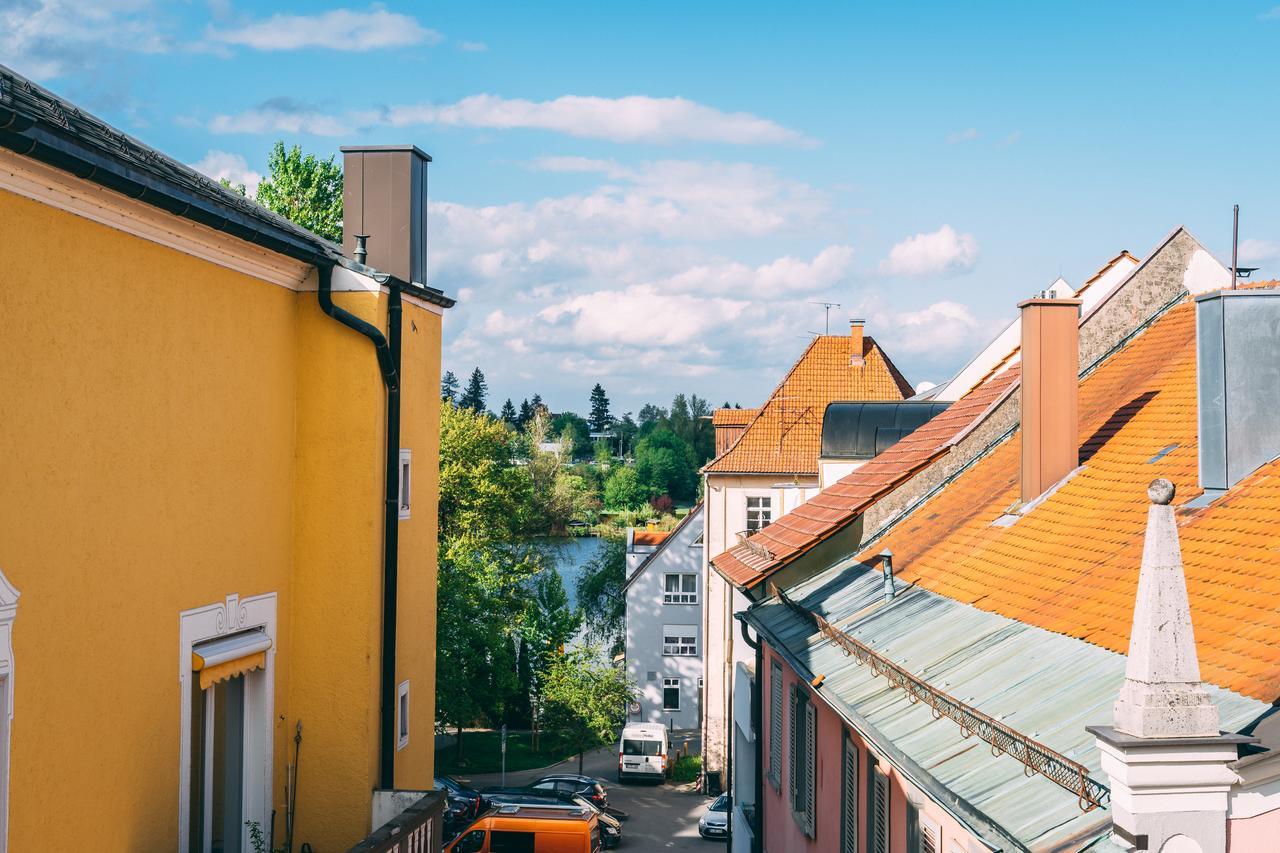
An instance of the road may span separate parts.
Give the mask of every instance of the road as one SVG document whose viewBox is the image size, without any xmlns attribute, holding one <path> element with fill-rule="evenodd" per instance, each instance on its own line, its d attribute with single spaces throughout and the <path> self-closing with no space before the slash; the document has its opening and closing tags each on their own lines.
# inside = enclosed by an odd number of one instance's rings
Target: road
<svg viewBox="0 0 1280 853">
<path fill-rule="evenodd" d="M 610 806 L 628 812 L 631 818 L 624 823 L 622 850 L 699 850 L 705 853 L 719 853 L 725 849 L 723 842 L 703 840 L 698 835 L 697 822 L 710 798 L 692 791 L 692 785 L 630 783 L 621 785 L 616 782 L 617 766 L 617 746 L 612 745 L 584 755 L 583 772 L 601 779 L 607 788 Z M 544 769 L 507 773 L 506 784 L 510 786 L 524 785 L 551 773 L 578 773 L 576 757 Z M 502 784 L 500 774 L 479 774 L 458 779 L 477 788 Z M 696 733 L 672 735 L 673 748 L 682 746 L 696 754 L 698 746 Z"/>
</svg>

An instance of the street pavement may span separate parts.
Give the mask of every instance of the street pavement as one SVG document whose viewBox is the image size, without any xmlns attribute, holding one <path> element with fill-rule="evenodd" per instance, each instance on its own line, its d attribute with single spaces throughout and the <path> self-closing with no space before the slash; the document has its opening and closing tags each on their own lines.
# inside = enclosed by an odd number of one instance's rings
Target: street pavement
<svg viewBox="0 0 1280 853">
<path fill-rule="evenodd" d="M 583 773 L 601 779 L 607 789 L 610 807 L 623 810 L 631 815 L 623 826 L 623 839 L 620 850 L 699 850 L 705 853 L 718 853 L 726 848 L 723 841 L 702 840 L 697 831 L 697 821 L 712 798 L 696 793 L 692 784 L 617 783 L 617 745 L 613 744 L 584 755 Z M 551 773 L 578 773 L 578 762 L 575 756 L 550 767 L 506 774 L 506 786 L 521 786 Z M 478 789 L 502 784 L 501 774 L 478 774 L 470 777 L 458 776 L 459 780 Z M 677 733 L 672 736 L 673 748 L 685 747 L 686 751 L 698 754 L 697 733 Z"/>
</svg>

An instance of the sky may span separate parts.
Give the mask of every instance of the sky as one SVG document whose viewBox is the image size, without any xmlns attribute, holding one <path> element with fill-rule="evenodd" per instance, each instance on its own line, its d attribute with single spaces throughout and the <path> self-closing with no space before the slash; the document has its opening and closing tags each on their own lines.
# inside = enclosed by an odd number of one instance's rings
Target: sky
<svg viewBox="0 0 1280 853">
<path fill-rule="evenodd" d="M 275 140 L 329 157 L 345 144 L 413 143 L 430 153 L 429 284 L 459 299 L 445 317 L 444 366 L 463 379 L 478 365 L 488 380 L 491 408 L 540 393 L 553 409 L 586 411 L 590 387 L 601 382 L 619 413 L 684 392 L 749 406 L 760 404 L 824 322 L 826 301 L 833 333 L 858 316 L 913 383 L 943 381 L 1015 316 L 1015 304 L 1062 276 L 1077 286 L 1122 249 L 1143 257 L 1176 225 L 1186 225 L 1222 260 L 1231 257 L 1231 205 L 1241 205 L 1241 261 L 1280 278 L 1280 6 L 1273 0 L 1219 4 L 1161 3 L 298 3 L 0 0 L 0 61 L 155 147 L 212 175 L 256 185 Z"/>
</svg>

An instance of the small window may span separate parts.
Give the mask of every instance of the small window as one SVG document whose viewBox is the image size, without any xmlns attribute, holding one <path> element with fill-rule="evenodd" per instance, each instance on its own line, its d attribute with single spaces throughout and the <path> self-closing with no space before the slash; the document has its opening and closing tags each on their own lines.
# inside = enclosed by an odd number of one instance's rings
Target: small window
<svg viewBox="0 0 1280 853">
<path fill-rule="evenodd" d="M 920 807 L 914 803 L 907 801 L 907 809 L 908 853 L 942 853 L 940 825 L 920 811 Z"/>
<path fill-rule="evenodd" d="M 698 656 L 696 626 L 678 625 L 666 625 L 663 630 L 663 655 L 670 656 Z"/>
<path fill-rule="evenodd" d="M 490 850 L 494 853 L 534 853 L 535 847 L 535 833 L 525 831 L 509 831 L 493 830 L 490 835 Z"/>
<path fill-rule="evenodd" d="M 666 573 L 664 577 L 664 604 L 697 604 L 697 575 L 693 573 Z"/>
<path fill-rule="evenodd" d="M 680 678 L 663 678 L 663 711 L 680 711 Z"/>
<path fill-rule="evenodd" d="M 658 679 L 658 673 L 655 671 L 647 671 L 647 681 L 652 682 L 656 682 Z"/>
<path fill-rule="evenodd" d="M 397 749 L 403 749 L 409 743 L 409 689 L 410 683 L 407 679 L 399 685 L 397 706 L 398 714 L 398 744 Z"/>
<path fill-rule="evenodd" d="M 399 511 L 398 515 L 400 519 L 410 519 L 411 483 L 411 449 L 401 449 L 399 460 Z"/>
<path fill-rule="evenodd" d="M 752 533 L 757 532 L 770 524 L 772 519 L 771 497 L 747 497 L 747 532 Z"/>
<path fill-rule="evenodd" d="M 700 676 L 697 681 L 697 686 L 699 690 L 703 689 L 704 685 L 704 679 Z"/>
<path fill-rule="evenodd" d="M 790 757 L 789 791 L 793 817 L 805 835 L 811 838 L 815 837 L 816 729 L 816 711 L 807 694 L 794 685 L 791 691 L 791 706 L 789 739 Z"/>
</svg>

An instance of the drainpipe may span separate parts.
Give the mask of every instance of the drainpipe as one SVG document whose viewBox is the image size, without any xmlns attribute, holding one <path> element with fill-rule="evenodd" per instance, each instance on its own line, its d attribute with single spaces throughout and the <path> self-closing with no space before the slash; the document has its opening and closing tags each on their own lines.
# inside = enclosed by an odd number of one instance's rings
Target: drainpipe
<svg viewBox="0 0 1280 853">
<path fill-rule="evenodd" d="M 753 640 L 748 633 L 748 626 L 741 612 L 734 616 L 739 619 L 741 635 L 745 643 L 755 651 L 755 677 L 752 684 L 751 707 L 755 761 L 754 788 L 755 799 L 754 806 L 756 821 L 752 834 L 752 853 L 762 853 L 763 847 L 763 748 L 762 741 L 763 731 L 759 724 L 762 718 L 762 690 L 761 683 L 764 672 L 763 646 L 759 638 Z M 730 821 L 730 830 L 728 852 L 732 853 L 732 821 Z M 731 805 L 734 798 L 731 792 Z"/>
<path fill-rule="evenodd" d="M 378 328 L 334 304 L 332 300 L 332 266 L 318 267 L 318 300 L 325 314 L 368 338 L 373 344 L 386 390 L 386 426 L 383 546 L 382 655 L 380 682 L 380 739 L 379 788 L 389 790 L 394 788 L 396 672 L 396 632 L 398 567 L 400 400 L 401 328 L 402 300 L 398 283 L 391 276 L 384 282 L 389 286 L 388 333 L 385 337 Z M 358 238 L 362 249 L 364 240 Z"/>
</svg>

